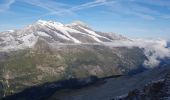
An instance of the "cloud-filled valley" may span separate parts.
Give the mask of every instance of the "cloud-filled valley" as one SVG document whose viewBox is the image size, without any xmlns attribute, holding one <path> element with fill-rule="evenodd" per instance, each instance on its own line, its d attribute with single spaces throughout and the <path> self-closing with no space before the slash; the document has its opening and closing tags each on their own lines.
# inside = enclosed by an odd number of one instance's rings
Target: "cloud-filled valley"
<svg viewBox="0 0 170 100">
<path fill-rule="evenodd" d="M 170 58 L 170 48 L 168 47 L 166 46 L 168 46 L 168 42 L 166 40 L 160 39 L 150 39 L 152 40 L 146 39 L 133 39 L 130 41 L 117 41 L 116 43 L 116 41 L 113 43 L 107 43 L 105 44 L 110 46 L 117 47 L 127 47 L 129 48 L 134 47 L 138 47 L 142 49 L 143 49 L 145 54 L 148 59 L 146 61 L 145 59 L 144 65 L 149 68 L 152 68 L 159 65 L 161 61 L 161 59 Z"/>
</svg>

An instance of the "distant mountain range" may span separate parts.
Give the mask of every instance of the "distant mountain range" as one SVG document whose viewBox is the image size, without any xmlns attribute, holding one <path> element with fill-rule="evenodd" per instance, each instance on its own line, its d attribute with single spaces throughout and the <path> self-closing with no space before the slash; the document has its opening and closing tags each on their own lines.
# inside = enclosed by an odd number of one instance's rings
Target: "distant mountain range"
<svg viewBox="0 0 170 100">
<path fill-rule="evenodd" d="M 80 21 L 77 21 L 73 23 L 64 25 L 58 22 L 40 20 L 30 25 L 29 25 L 22 29 L 16 30 L 12 30 L 0 33 L 0 98 L 4 97 L 18 93 L 30 87 L 34 86 L 38 86 L 49 82 L 53 82 L 74 79 L 85 79 L 89 77 L 93 77 L 100 78 L 108 77 L 116 75 L 130 75 L 137 74 L 151 68 L 157 67 L 161 64 L 162 65 L 167 65 L 160 62 L 165 59 L 170 57 L 170 50 L 167 46 L 167 42 L 164 40 L 156 40 L 134 39 L 130 39 L 119 34 L 104 32 L 95 31 L 87 25 Z"/>
</svg>

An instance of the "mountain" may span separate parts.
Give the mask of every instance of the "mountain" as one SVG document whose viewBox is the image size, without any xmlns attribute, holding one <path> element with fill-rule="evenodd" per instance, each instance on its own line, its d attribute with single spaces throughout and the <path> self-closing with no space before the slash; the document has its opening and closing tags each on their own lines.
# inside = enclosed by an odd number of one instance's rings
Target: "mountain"
<svg viewBox="0 0 170 100">
<path fill-rule="evenodd" d="M 4 32 L 0 33 L 0 82 L 2 86 L 1 92 L 4 96 L 19 92 L 20 91 L 31 86 L 39 85 L 47 82 L 51 82 L 59 80 L 64 80 L 72 78 L 83 78 L 91 76 L 95 76 L 100 78 L 105 77 L 112 75 L 119 75 L 127 73 L 131 70 L 140 68 L 146 58 L 143 52 L 143 50 L 137 47 L 128 48 L 124 47 L 112 47 L 104 44 L 111 43 L 115 41 L 130 41 L 129 39 L 123 36 L 115 34 L 94 31 L 82 22 L 78 21 L 70 24 L 64 25 L 60 23 L 51 21 L 46 21 L 40 20 L 22 29 L 9 31 Z"/>
<path fill-rule="evenodd" d="M 19 30 L 11 30 L 6 32 L 2 32 L 0 35 L 0 50 L 11 50 L 24 48 L 33 46 L 37 41 L 40 38 L 45 40 L 49 43 L 66 43 L 70 44 L 72 43 L 81 44 L 90 43 L 94 43 L 111 42 L 115 40 L 127 40 L 127 38 L 123 37 L 123 36 L 110 33 L 95 32 L 95 31 L 90 28 L 82 22 L 78 21 L 75 22 L 70 24 L 64 25 L 58 22 L 48 21 L 40 20 L 35 23 L 24 28 Z"/>
<path fill-rule="evenodd" d="M 77 21 L 73 23 L 64 25 L 58 22 L 40 20 L 19 30 L 12 30 L 0 33 L 0 98 L 16 94 L 21 92 L 28 88 L 33 87 L 39 86 L 53 82 L 57 82 L 70 80 L 74 79 L 78 80 L 87 79 L 88 81 L 88 77 L 94 77 L 98 79 L 106 77 L 124 75 L 132 75 L 154 67 L 159 66 L 160 60 L 164 59 L 165 57 L 169 57 L 169 48 L 166 48 L 166 42 L 162 40 L 154 41 L 150 40 L 148 41 L 142 40 L 138 40 L 130 39 L 118 34 L 103 32 L 96 31 L 94 30 L 84 23 L 80 21 Z"/>
</svg>

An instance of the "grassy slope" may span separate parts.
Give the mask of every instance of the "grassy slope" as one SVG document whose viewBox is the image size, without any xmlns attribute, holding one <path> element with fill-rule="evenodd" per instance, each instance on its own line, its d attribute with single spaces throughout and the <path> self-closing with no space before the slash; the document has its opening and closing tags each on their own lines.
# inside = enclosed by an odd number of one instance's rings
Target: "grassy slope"
<svg viewBox="0 0 170 100">
<path fill-rule="evenodd" d="M 83 77 L 87 77 L 93 75 L 100 77 L 104 77 L 106 76 L 113 75 L 122 74 L 122 70 L 128 71 L 129 69 L 133 69 L 139 66 L 143 63 L 145 57 L 140 49 L 136 48 L 110 48 L 102 46 L 71 46 L 61 47 L 61 49 L 53 49 L 53 50 L 45 44 L 41 42 L 34 49 L 24 50 L 17 53 L 10 57 L 6 60 L 0 62 L 0 69 L 1 73 L 0 78 L 1 81 L 4 85 L 4 89 L 3 89 L 6 95 L 8 95 L 11 93 L 20 91 L 27 87 L 35 85 L 38 85 L 47 82 L 52 82 L 58 80 L 62 80 L 74 77 L 79 78 Z"/>
</svg>

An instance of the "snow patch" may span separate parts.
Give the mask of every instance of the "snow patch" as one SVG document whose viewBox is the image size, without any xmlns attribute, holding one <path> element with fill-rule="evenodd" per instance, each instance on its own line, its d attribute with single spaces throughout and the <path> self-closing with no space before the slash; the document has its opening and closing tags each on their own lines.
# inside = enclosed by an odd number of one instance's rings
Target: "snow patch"
<svg viewBox="0 0 170 100">
<path fill-rule="evenodd" d="M 98 38 L 98 37 L 106 39 L 110 41 L 112 41 L 112 40 L 100 35 L 95 32 L 91 30 L 89 30 L 79 26 L 79 28 L 80 28 L 87 32 L 88 34 L 89 32 L 89 36 L 90 36 L 98 42 L 103 42 L 99 39 Z"/>
<path fill-rule="evenodd" d="M 38 35 L 46 37 L 52 37 L 44 32 L 38 31 L 40 32 L 37 32 Z"/>
<path fill-rule="evenodd" d="M 13 30 L 8 30 L 8 32 L 12 32 L 11 33 L 15 31 Z"/>
</svg>

